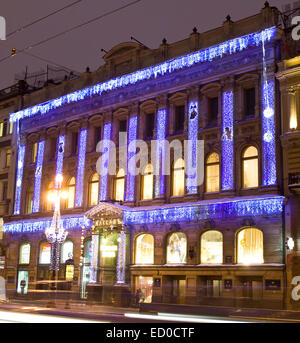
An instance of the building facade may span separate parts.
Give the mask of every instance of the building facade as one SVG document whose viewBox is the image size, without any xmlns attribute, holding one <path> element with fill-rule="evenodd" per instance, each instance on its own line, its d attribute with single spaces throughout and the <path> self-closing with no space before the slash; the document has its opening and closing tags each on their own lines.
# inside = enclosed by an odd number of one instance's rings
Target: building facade
<svg viewBox="0 0 300 343">
<path fill-rule="evenodd" d="M 281 131 L 278 84 L 275 74 L 280 55 L 281 31 L 276 28 L 278 11 L 266 3 L 259 14 L 234 23 L 229 16 L 220 28 L 199 34 L 195 28 L 186 40 L 170 44 L 164 40 L 158 49 L 151 50 L 136 43 L 121 43 L 104 55 L 105 65 L 92 74 L 88 71 L 78 79 L 63 82 L 58 86 L 49 85 L 31 95 L 24 96 L 24 105 L 10 114 L 10 121 L 14 123 L 12 148 L 15 155 L 15 180 L 9 215 L 3 228 L 9 243 L 6 276 L 11 294 L 38 295 L 37 291 L 48 287 L 51 246 L 46 240 L 45 229 L 51 225 L 53 205 L 46 196 L 55 188 L 55 176 L 63 175 L 62 185 L 68 196 L 61 203 L 62 221 L 68 235 L 61 252 L 59 279 L 65 279 L 65 262 L 72 253 L 74 261 L 73 291 L 80 297 L 107 303 L 115 302 L 127 305 L 139 288 L 144 302 L 235 305 L 240 304 L 281 307 L 286 298 L 284 210 L 285 202 L 282 179 L 280 135 Z M 159 170 L 154 173 L 154 161 L 150 159 L 152 140 L 174 142 L 190 141 L 188 158 L 170 153 L 170 173 L 166 173 L 167 145 L 154 152 Z M 199 186 L 186 172 L 187 164 L 199 158 L 195 147 L 197 140 L 204 141 L 203 167 L 204 173 L 203 183 Z M 129 164 L 137 162 L 137 140 L 143 141 L 148 150 L 148 161 L 136 176 L 129 173 Z M 117 166 L 115 175 L 97 173 L 106 169 L 105 158 L 99 160 L 101 139 L 109 160 L 125 156 L 126 163 Z M 128 141 L 118 141 L 120 132 Z M 21 280 L 25 280 L 25 289 L 21 290 Z"/>
</svg>

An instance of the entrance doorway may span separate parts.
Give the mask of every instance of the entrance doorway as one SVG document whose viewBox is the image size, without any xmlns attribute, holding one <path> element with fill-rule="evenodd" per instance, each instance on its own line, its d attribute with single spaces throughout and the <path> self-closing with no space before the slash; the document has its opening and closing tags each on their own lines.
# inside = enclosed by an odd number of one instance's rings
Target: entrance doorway
<svg viewBox="0 0 300 343">
<path fill-rule="evenodd" d="M 28 276 L 29 272 L 27 271 L 23 271 L 19 270 L 18 273 L 18 274 L 17 293 L 20 294 L 24 295 L 27 294 L 28 290 Z"/>
<path fill-rule="evenodd" d="M 184 279 L 173 279 L 172 288 L 172 294 L 174 299 L 177 304 L 183 304 L 185 303 L 186 291 L 186 280 Z"/>
<path fill-rule="evenodd" d="M 136 277 L 136 292 L 139 288 L 141 291 L 141 302 L 147 303 L 151 303 L 152 301 L 152 295 L 153 279 L 152 277 L 144 276 L 138 276 L 140 277 Z"/>
<path fill-rule="evenodd" d="M 257 278 L 258 279 L 252 279 L 248 278 L 242 280 L 242 297 L 245 298 L 256 300 L 258 300 L 262 298 L 263 294 L 263 283 L 261 279 Z"/>
</svg>

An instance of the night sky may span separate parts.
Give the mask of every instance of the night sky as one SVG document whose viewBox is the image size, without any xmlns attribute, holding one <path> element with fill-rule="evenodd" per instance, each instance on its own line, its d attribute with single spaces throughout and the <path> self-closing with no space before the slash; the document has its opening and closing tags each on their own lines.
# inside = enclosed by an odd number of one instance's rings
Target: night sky
<svg viewBox="0 0 300 343">
<path fill-rule="evenodd" d="M 79 72 L 83 72 L 88 65 L 92 72 L 103 64 L 101 48 L 108 50 L 121 42 L 130 41 L 130 37 L 133 36 L 150 48 L 157 48 L 164 37 L 171 43 L 186 38 L 191 32 L 195 25 L 200 33 L 222 25 L 226 17 L 229 13 L 233 21 L 258 13 L 264 5 L 265 0 L 142 0 L 137 3 L 120 11 L 29 50 L 30 53 L 57 63 Z M 10 55 L 10 50 L 6 45 L 21 49 L 89 20 L 129 3 L 134 0 L 83 0 L 77 4 L 21 32 L 14 34 L 5 41 L 0 41 L 0 60 Z M 1 0 L 0 15 L 5 17 L 7 25 L 7 34 L 44 16 L 76 1 L 74 0 Z M 15 74 L 24 71 L 27 65 L 29 73 L 44 69 L 47 63 L 23 54 L 20 54 L 0 62 L 0 90 L 15 83 Z M 270 5 L 282 10 L 282 5 L 292 2 L 287 0 L 270 0 Z"/>
</svg>

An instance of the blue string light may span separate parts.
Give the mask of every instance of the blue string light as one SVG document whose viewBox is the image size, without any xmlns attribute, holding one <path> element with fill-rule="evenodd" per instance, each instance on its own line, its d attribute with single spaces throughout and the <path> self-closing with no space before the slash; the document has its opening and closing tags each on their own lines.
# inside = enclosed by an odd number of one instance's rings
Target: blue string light
<svg viewBox="0 0 300 343">
<path fill-rule="evenodd" d="M 276 35 L 276 28 L 272 27 L 259 32 L 253 33 L 227 41 L 215 46 L 176 58 L 151 67 L 128 74 L 122 76 L 69 94 L 43 103 L 14 113 L 10 113 L 10 121 L 12 122 L 39 114 L 44 115 L 50 111 L 67 104 L 73 103 L 94 95 L 100 95 L 105 92 L 131 85 L 141 81 L 172 73 L 181 69 L 190 67 L 196 64 L 211 61 L 217 58 L 221 58 L 225 55 L 232 54 L 243 50 L 251 46 L 258 46 L 261 42 L 266 40 L 270 41 L 271 38 Z"/>
<path fill-rule="evenodd" d="M 58 141 L 57 146 L 57 150 L 56 169 L 56 178 L 58 175 L 62 175 L 63 169 L 64 148 L 65 144 L 65 137 L 64 135 L 60 135 Z M 57 189 L 58 185 L 57 180 L 55 178 L 55 186 Z"/>
<path fill-rule="evenodd" d="M 164 163 L 161 161 L 165 161 L 166 149 L 164 142 L 166 137 L 167 112 L 165 108 L 162 109 L 159 109 L 157 113 L 157 123 L 156 121 L 157 133 L 156 141 L 157 147 L 156 154 L 157 158 L 156 163 L 157 163 L 159 168 L 160 168 L 160 173 L 155 178 L 155 197 L 158 197 L 160 195 L 164 195 L 165 193 L 165 178 Z"/>
<path fill-rule="evenodd" d="M 99 202 L 106 200 L 107 196 L 107 187 L 108 169 L 108 160 L 107 162 L 105 158 L 101 158 L 101 168 L 102 174 L 100 177 L 100 185 L 99 198 Z M 103 131 L 103 153 L 108 153 L 109 157 L 110 155 L 110 141 L 112 125 L 111 123 L 105 123 Z M 103 172 L 106 170 L 107 172 Z"/>
<path fill-rule="evenodd" d="M 80 133 L 79 144 L 78 162 L 77 167 L 76 189 L 75 196 L 75 207 L 80 207 L 82 206 L 83 198 L 83 185 L 84 181 L 85 161 L 86 148 L 87 136 L 87 129 L 82 129 Z"/>
<path fill-rule="evenodd" d="M 40 193 L 41 189 L 42 171 L 43 166 L 44 152 L 45 142 L 44 140 L 39 142 L 38 147 L 37 158 L 35 172 L 35 183 L 34 187 L 33 204 L 32 212 L 34 213 L 39 212 L 40 204 Z"/>
<path fill-rule="evenodd" d="M 16 215 L 20 214 L 21 193 L 22 187 L 23 171 L 24 165 L 25 149 L 25 145 L 20 145 L 19 147 L 17 165 L 17 173 L 16 184 L 15 197 L 14 214 Z"/>
</svg>

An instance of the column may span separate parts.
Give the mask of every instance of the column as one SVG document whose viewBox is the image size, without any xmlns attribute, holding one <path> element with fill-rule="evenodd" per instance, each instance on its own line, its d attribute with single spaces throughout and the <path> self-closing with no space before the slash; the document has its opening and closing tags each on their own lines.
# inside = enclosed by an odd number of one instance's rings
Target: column
<svg viewBox="0 0 300 343">
<path fill-rule="evenodd" d="M 98 265 L 99 255 L 99 235 L 98 233 L 92 235 L 91 249 L 92 249 L 90 276 L 90 283 L 95 283 L 98 281 L 97 278 Z"/>
<path fill-rule="evenodd" d="M 20 144 L 18 149 L 17 168 L 16 186 L 15 191 L 15 198 L 14 211 L 14 215 L 18 215 L 20 214 L 21 194 L 22 186 L 23 174 L 24 162 L 26 146 L 25 147 L 24 138 L 26 137 L 22 137 L 20 141 Z"/>
<path fill-rule="evenodd" d="M 34 186 L 33 205 L 32 212 L 35 213 L 35 212 L 39 212 L 40 208 L 40 194 L 41 188 L 42 172 L 44 155 L 45 141 L 44 139 L 39 141 L 38 146 L 37 156 L 35 172 L 35 182 Z"/>
<path fill-rule="evenodd" d="M 75 207 L 81 207 L 83 202 L 83 191 L 85 167 L 86 148 L 87 138 L 87 127 L 81 129 L 79 137 L 79 148 L 77 166 L 76 190 L 75 193 Z M 85 125 L 86 126 L 86 123 L 84 123 Z"/>
<path fill-rule="evenodd" d="M 125 282 L 126 262 L 126 234 L 124 225 L 122 225 L 122 228 L 118 238 L 119 242 L 118 247 L 117 266 L 117 284 L 124 284 Z"/>
</svg>

